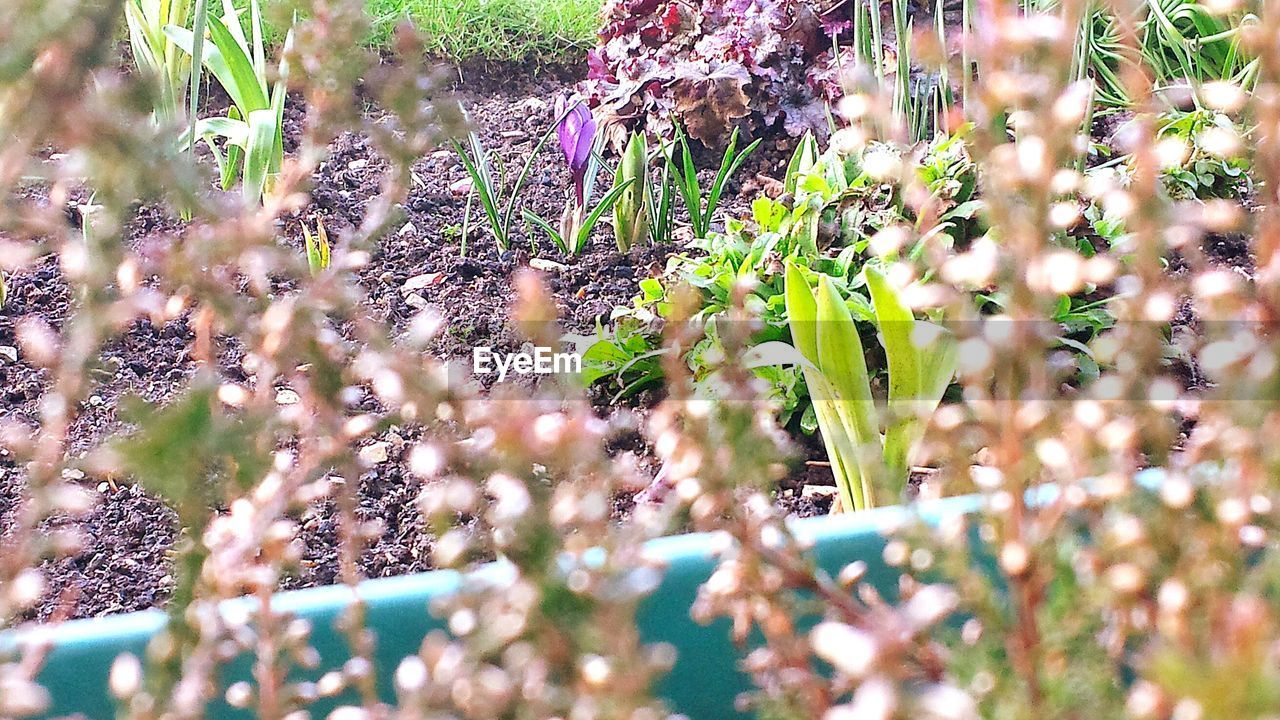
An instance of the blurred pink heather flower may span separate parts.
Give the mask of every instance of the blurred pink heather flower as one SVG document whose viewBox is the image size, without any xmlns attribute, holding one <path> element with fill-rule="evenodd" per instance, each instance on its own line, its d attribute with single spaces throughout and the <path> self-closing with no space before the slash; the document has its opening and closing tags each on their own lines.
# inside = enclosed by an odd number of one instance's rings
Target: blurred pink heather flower
<svg viewBox="0 0 1280 720">
<path fill-rule="evenodd" d="M 586 203 L 585 190 L 586 177 L 589 167 L 597 128 L 597 124 L 586 104 L 579 102 L 566 114 L 566 102 L 562 99 L 557 102 L 557 117 L 563 117 L 557 129 L 558 137 L 573 179 L 577 206 L 579 209 Z"/>
</svg>

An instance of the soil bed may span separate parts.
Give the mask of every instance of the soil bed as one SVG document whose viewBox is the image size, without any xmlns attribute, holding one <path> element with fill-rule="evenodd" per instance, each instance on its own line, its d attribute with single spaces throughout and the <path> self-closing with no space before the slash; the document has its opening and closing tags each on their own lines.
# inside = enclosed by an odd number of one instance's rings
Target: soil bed
<svg viewBox="0 0 1280 720">
<path fill-rule="evenodd" d="M 609 234 L 600 232 L 580 257 L 563 256 L 544 237 L 529 238 L 517 221 L 510 250 L 500 251 L 474 207 L 465 256 L 459 244 L 466 202 L 449 188 L 466 174 L 453 151 L 441 149 L 418 161 L 402 227 L 381 240 L 359 275 L 370 313 L 398 332 L 424 307 L 432 307 L 446 322 L 434 353 L 445 359 L 468 359 L 478 344 L 509 352 L 521 344 L 506 319 L 513 298 L 512 275 L 535 258 L 556 301 L 564 329 L 576 333 L 593 333 L 597 318 L 635 297 L 639 279 L 659 273 L 679 246 L 641 247 L 619 254 Z M 79 552 L 45 566 L 49 590 L 31 616 L 39 620 L 79 618 L 145 609 L 165 602 L 174 585 L 170 553 L 177 534 L 175 514 L 164 503 L 135 486 L 101 483 L 97 506 L 83 518 L 49 520 L 46 532 L 66 532 L 79 538 Z M 130 396 L 159 403 L 179 395 L 196 369 L 189 353 L 193 336 L 185 318 L 159 326 L 140 320 L 106 344 L 92 378 L 93 388 L 69 434 L 71 457 L 80 457 L 125 427 L 117 414 L 120 402 Z M 508 167 L 520 167 L 553 118 L 552 99 L 570 92 L 579 77 L 570 69 L 495 65 L 461 70 L 455 96 L 465 104 L 487 147 Z M 362 554 L 361 570 L 372 578 L 428 570 L 432 539 L 415 508 L 420 484 L 406 469 L 395 437 L 389 458 L 360 477 L 360 516 L 381 520 L 386 531 Z M 359 223 L 386 166 L 366 137 L 347 132 L 332 143 L 328 160 L 317 171 L 306 217 L 319 215 L 333 232 Z M 0 310 L 0 347 L 16 348 L 15 328 L 22 320 L 41 319 L 58 332 L 73 309 L 73 300 L 54 256 L 8 278 L 9 298 Z M 309 507 L 300 518 L 300 540 L 306 549 L 300 574 L 286 582 L 290 588 L 330 584 L 337 575 L 337 519 L 330 502 Z M 35 428 L 49 379 L 45 370 L 0 356 L 0 421 L 17 421 Z M 553 142 L 536 159 L 520 203 L 554 222 L 562 208 L 569 177 Z M 738 213 L 755 194 L 757 174 L 779 176 L 792 147 L 787 139 L 771 139 L 743 171 L 730 188 L 724 207 Z M 141 208 L 122 238 L 135 251 L 153 242 L 168 242 L 181 225 L 153 208 Z M 25 490 L 25 472 L 6 451 L 0 451 L 0 534 L 12 532 L 13 512 Z M 811 514 L 825 509 L 798 498 L 806 479 L 798 477 L 785 483 L 779 499 L 786 507 Z M 229 342 L 219 361 L 228 380 L 245 381 L 237 345 Z M 304 116 L 295 106 L 287 115 L 287 149 L 295 146 Z M 301 249 L 300 227 L 294 217 L 281 230 L 287 242 Z M 622 441 L 617 449 L 646 454 L 643 443 Z M 625 516 L 630 498 L 619 498 L 618 513 Z M 79 214 L 70 209 L 67 222 L 77 224 Z"/>
</svg>

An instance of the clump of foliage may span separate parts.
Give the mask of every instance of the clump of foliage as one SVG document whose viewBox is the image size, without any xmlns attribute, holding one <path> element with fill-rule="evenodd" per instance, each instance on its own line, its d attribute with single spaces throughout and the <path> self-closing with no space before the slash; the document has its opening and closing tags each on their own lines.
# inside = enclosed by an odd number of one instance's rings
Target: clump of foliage
<svg viewBox="0 0 1280 720">
<path fill-rule="evenodd" d="M 779 122 L 792 135 L 826 127 L 829 87 L 823 85 L 834 48 L 814 5 L 794 0 L 714 0 L 692 4 L 675 0 L 610 0 L 604 10 L 604 23 L 597 48 L 589 54 L 590 76 L 584 88 L 601 113 L 612 142 L 620 146 L 626 140 L 625 127 L 640 122 L 656 135 L 669 137 L 679 122 L 693 139 L 720 148 L 735 127 L 756 133 Z"/>
<path fill-rule="evenodd" d="M 269 83 L 263 20 L 258 0 L 249 0 L 249 34 L 245 32 L 239 13 L 229 0 L 224 0 L 223 16 L 208 16 L 209 44 L 200 43 L 203 65 L 215 78 L 233 102 L 225 117 L 204 118 L 194 125 L 194 134 L 186 138 L 189 144 L 202 139 L 213 153 L 219 167 L 223 190 L 228 189 L 241 179 L 245 201 L 257 204 L 273 187 L 282 167 L 284 155 L 284 109 L 288 87 L 289 65 L 286 57 L 292 46 L 293 33 L 287 35 L 274 83 Z M 196 55 L 198 44 L 193 31 L 171 24 L 165 28 L 166 35 L 189 55 Z"/>
<path fill-rule="evenodd" d="M 903 487 L 908 479 L 909 459 L 954 373 L 956 347 L 942 328 L 917 321 L 899 292 L 877 268 L 869 265 L 862 271 L 871 297 L 875 323 L 885 349 L 889 387 L 886 419 L 882 421 L 871 386 L 863 344 L 853 315 L 830 277 L 819 276 L 816 295 L 799 266 L 787 263 L 784 288 L 788 326 L 794 346 L 764 343 L 753 349 L 759 363 L 795 365 L 802 368 L 844 510 L 860 510 L 875 507 L 875 487 L 889 485 Z"/>
<path fill-rule="evenodd" d="M 1259 60 L 1248 53 L 1241 32 L 1257 24 L 1257 16 L 1248 9 L 1237 7 L 1214 10 L 1195 0 L 1145 0 L 1131 9 L 1120 9 L 1105 3 L 1092 3 L 1081 17 L 1074 63 L 1095 80 L 1100 108 L 1103 112 L 1129 108 L 1133 102 L 1124 79 L 1127 71 L 1140 67 L 1153 76 L 1158 89 L 1188 88 L 1190 83 L 1229 81 L 1248 88 L 1256 81 Z M 1030 5 L 1041 12 L 1060 6 L 1059 0 L 1038 0 Z M 1138 40 L 1136 48 L 1128 41 L 1124 26 L 1131 23 Z"/>
<path fill-rule="evenodd" d="M 512 222 L 517 201 L 528 177 L 535 158 L 578 106 L 561 107 L 555 123 L 545 131 L 517 175 L 509 179 L 505 168 L 500 159 L 489 151 L 476 131 L 469 127 L 464 143 L 458 138 L 451 138 L 450 142 L 463 164 L 470 182 L 467 191 L 468 200 L 464 221 L 461 246 L 465 254 L 473 198 L 478 198 L 486 220 L 498 246 L 504 251 L 510 248 Z"/>
<path fill-rule="evenodd" d="M 171 25 L 184 29 L 191 25 L 203 28 L 207 5 L 189 0 L 161 0 L 157 1 L 129 0 L 125 4 L 125 13 L 129 34 L 130 47 L 135 63 L 140 71 L 152 79 L 157 92 L 155 115 L 158 122 L 169 124 L 182 117 L 186 110 L 192 62 L 191 57 L 167 37 L 165 28 Z"/>
<path fill-rule="evenodd" d="M 600 146 L 597 125 L 591 112 L 585 105 L 579 102 L 560 112 L 562 119 L 555 129 L 570 173 L 572 185 L 558 229 L 537 215 L 527 210 L 522 213 L 525 219 L 545 233 L 563 253 L 574 255 L 581 253 L 590 239 L 596 225 L 638 180 L 646 179 L 620 177 L 598 202 L 593 199 L 596 180 L 600 170 Z"/>
<path fill-rule="evenodd" d="M 1250 162 L 1243 154 L 1243 141 L 1240 128 L 1227 114 L 1210 109 L 1172 111 L 1161 116 L 1158 123 L 1157 148 L 1168 156 L 1163 176 L 1165 187 L 1175 200 L 1247 199 L 1255 190 L 1249 173 Z"/>
<path fill-rule="evenodd" d="M 707 381 L 721 352 L 714 324 L 728 310 L 735 286 L 746 281 L 752 286 L 747 300 L 764 323 L 755 339 L 761 343 L 792 341 L 785 299 L 783 263 L 792 259 L 828 279 L 865 329 L 874 327 L 874 313 L 862 269 L 873 253 L 873 240 L 880 237 L 879 252 L 910 227 L 921 228 L 921 240 L 899 249 L 904 257 L 918 259 L 940 249 L 966 245 L 983 231 L 977 172 L 962 133 L 915 146 L 876 141 L 854 151 L 835 143 L 824 153 L 815 138 L 807 135 L 798 146 L 782 180 L 780 199 L 756 198 L 750 217 L 727 219 L 723 232 L 704 232 L 688 251 L 672 258 L 662 276 L 641 281 L 638 296 L 630 306 L 615 309 L 609 328 L 602 328 L 584 356 L 586 383 L 603 381 L 620 400 L 662 384 L 661 352 L 657 328 L 670 317 L 675 293 L 685 284 L 697 290 L 702 303 L 695 317 L 708 325 L 708 335 L 688 348 L 685 358 L 696 380 Z M 814 433 L 819 424 L 806 384 L 795 367 L 758 367 L 755 371 L 767 381 L 782 424 L 802 433 Z M 879 379 L 887 368 L 877 360 L 869 372 Z"/>
</svg>

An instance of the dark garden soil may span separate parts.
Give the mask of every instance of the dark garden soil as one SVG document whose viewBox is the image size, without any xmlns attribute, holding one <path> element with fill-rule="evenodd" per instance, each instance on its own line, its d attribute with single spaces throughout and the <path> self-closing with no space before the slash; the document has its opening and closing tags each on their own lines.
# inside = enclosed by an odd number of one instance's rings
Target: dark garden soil
<svg viewBox="0 0 1280 720">
<path fill-rule="evenodd" d="M 434 350 L 440 358 L 469 358 L 475 345 L 488 345 L 505 352 L 519 348 L 520 341 L 507 322 L 514 272 L 531 265 L 539 269 L 556 301 L 564 328 L 571 333 L 593 333 L 597 318 L 635 297 L 639 279 L 659 273 L 678 247 L 638 247 L 620 254 L 607 234 L 599 234 L 580 257 L 565 257 L 543 237 L 529 238 L 517 219 L 510 251 L 500 251 L 475 207 L 465 255 L 459 243 L 466 200 L 450 190 L 466 173 L 452 150 L 436 150 L 418 163 L 402 226 L 382 239 L 359 274 L 370 313 L 399 331 L 422 309 L 430 307 L 447 322 Z M 39 620 L 86 617 L 144 609 L 164 602 L 174 586 L 170 553 L 178 533 L 173 510 L 135 485 L 100 484 L 97 505 L 83 518 L 47 520 L 42 530 L 78 540 L 79 551 L 45 565 L 48 592 L 31 616 Z M 82 457 L 125 426 L 117 414 L 121 402 L 130 396 L 161 403 L 179 394 L 196 369 L 190 353 L 193 336 L 185 318 L 159 326 L 140 320 L 106 345 L 91 379 L 93 389 L 70 430 L 69 449 L 73 458 Z M 554 117 L 552 103 L 579 79 L 572 71 L 556 67 L 533 74 L 521 66 L 463 69 L 456 90 L 488 147 L 508 167 L 520 167 Z M 56 258 L 51 256 L 9 278 L 9 296 L 0 314 L 0 419 L 38 427 L 40 402 L 50 383 L 48 373 L 18 357 L 15 328 L 24 319 L 41 319 L 60 332 L 74 305 Z M 385 531 L 362 555 L 361 570 L 372 578 L 430 569 L 431 538 L 415 507 L 421 484 L 407 470 L 395 437 L 389 457 L 359 478 L 360 516 L 381 521 Z M 360 221 L 386 167 L 366 137 L 348 132 L 332 143 L 328 160 L 318 169 L 305 217 L 321 216 L 333 235 Z M 320 502 L 298 517 L 305 553 L 300 573 L 285 584 L 300 587 L 333 583 L 337 574 L 337 520 L 331 502 Z M 562 208 L 569 177 L 553 140 L 535 162 L 522 198 L 523 205 L 554 222 Z M 757 174 L 779 176 L 791 151 L 789 141 L 768 141 L 738 177 L 724 205 L 742 211 L 758 188 Z M 13 531 L 14 511 L 25 490 L 25 474 L 8 452 L 0 449 L 0 542 Z M 182 225 L 153 208 L 142 208 L 125 232 L 124 241 L 133 248 L 167 240 Z M 808 480 L 797 477 L 779 490 L 780 505 L 806 515 L 826 510 L 801 494 Z M 219 362 L 226 377 L 244 381 L 238 348 L 229 342 Z M 295 145 L 304 118 L 301 109 L 289 109 L 287 149 Z M 301 248 L 300 228 L 295 217 L 281 228 L 287 242 Z M 647 454 L 643 443 L 633 438 L 620 441 L 617 450 Z M 625 516 L 631 500 L 618 498 L 618 513 Z M 72 207 L 67 222 L 79 222 Z"/>
</svg>

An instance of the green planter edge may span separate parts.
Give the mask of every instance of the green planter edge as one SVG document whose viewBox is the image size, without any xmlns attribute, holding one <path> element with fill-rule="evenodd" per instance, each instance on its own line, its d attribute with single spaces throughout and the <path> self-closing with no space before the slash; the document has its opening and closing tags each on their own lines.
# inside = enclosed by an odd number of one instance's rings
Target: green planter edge
<svg viewBox="0 0 1280 720">
<path fill-rule="evenodd" d="M 735 699 L 751 685 L 739 668 L 744 651 L 732 642 L 727 619 L 703 626 L 692 619 L 689 611 L 699 589 L 716 565 L 714 536 L 697 533 L 658 538 L 646 544 L 645 554 L 666 567 L 659 587 L 643 601 L 636 619 L 645 643 L 669 642 L 678 653 L 674 668 L 659 682 L 655 692 L 671 709 L 693 720 L 721 720 L 749 717 L 735 710 Z M 463 576 L 453 570 L 366 580 L 356 587 L 330 586 L 278 593 L 273 600 L 273 610 L 308 620 L 312 625 L 312 644 L 322 656 L 318 669 L 299 672 L 299 679 L 316 679 L 324 672 L 339 667 L 349 657 L 344 637 L 335 627 L 335 620 L 357 595 L 367 604 L 367 626 L 377 634 L 376 662 L 381 693 L 387 701 L 395 699 L 391 680 L 402 658 L 417 653 L 424 635 L 445 625 L 427 609 L 432 601 L 457 591 Z M 148 611 L 22 628 L 0 635 L 0 649 L 32 643 L 43 644 L 49 651 L 38 679 L 52 697 L 46 718 L 78 715 L 95 720 L 115 718 L 117 707 L 108 690 L 108 674 L 116 656 L 127 652 L 142 657 L 149 640 L 162 629 L 166 617 L 161 610 Z M 790 524 L 798 539 L 811 545 L 811 555 L 817 565 L 832 575 L 850 562 L 861 560 L 868 565 L 866 580 L 887 597 L 895 597 L 900 572 L 883 561 L 884 531 L 916 518 L 929 523 L 979 510 L 983 498 L 971 495 L 924 502 L 911 506 L 892 506 L 855 514 L 794 520 Z M 249 659 L 242 658 L 223 668 L 224 685 L 249 677 Z M 210 708 L 208 719 L 227 720 L 252 717 L 248 712 L 233 710 L 219 701 Z M 223 602 L 222 611 L 239 613 L 257 608 L 257 601 L 245 598 Z M 1160 471 L 1145 471 L 1138 481 L 1149 487 L 1159 483 Z M 312 717 L 321 718 L 338 700 L 312 705 Z M 496 563 L 475 570 L 479 573 L 501 572 L 503 565 Z M 1054 489 L 1046 487 L 1035 493 L 1041 500 Z"/>
</svg>

